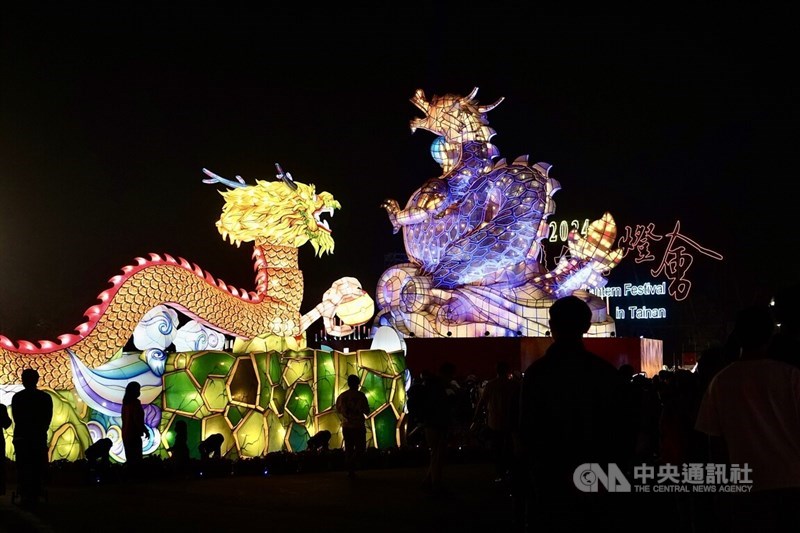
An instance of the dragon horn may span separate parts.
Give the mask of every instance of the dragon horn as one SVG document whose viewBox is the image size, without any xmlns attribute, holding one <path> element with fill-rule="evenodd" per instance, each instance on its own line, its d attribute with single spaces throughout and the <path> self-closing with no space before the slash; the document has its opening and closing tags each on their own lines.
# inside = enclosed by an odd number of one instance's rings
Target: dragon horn
<svg viewBox="0 0 800 533">
<path fill-rule="evenodd" d="M 474 87 L 472 91 L 464 98 L 468 100 L 473 100 L 476 96 L 478 92 L 478 87 Z"/>
<path fill-rule="evenodd" d="M 422 111 L 427 114 L 429 111 L 429 104 L 425 98 L 424 91 L 418 88 L 411 99 L 411 102 Z"/>
<path fill-rule="evenodd" d="M 504 97 L 500 97 L 495 103 L 489 105 L 483 106 L 478 106 L 478 111 L 483 114 L 488 112 L 496 108 L 504 99 Z"/>
<path fill-rule="evenodd" d="M 282 168 L 279 163 L 275 163 L 275 166 L 278 172 L 279 173 L 275 176 L 282 181 L 293 190 L 297 191 L 298 185 L 294 181 L 290 173 L 288 172 L 284 172 Z"/>
<path fill-rule="evenodd" d="M 226 185 L 232 188 L 236 188 L 245 187 L 246 185 L 245 181 L 240 176 L 236 176 L 237 181 L 235 182 L 218 175 L 203 167 L 202 171 L 211 179 L 204 179 L 203 182 L 209 184 L 218 183 Z"/>
</svg>

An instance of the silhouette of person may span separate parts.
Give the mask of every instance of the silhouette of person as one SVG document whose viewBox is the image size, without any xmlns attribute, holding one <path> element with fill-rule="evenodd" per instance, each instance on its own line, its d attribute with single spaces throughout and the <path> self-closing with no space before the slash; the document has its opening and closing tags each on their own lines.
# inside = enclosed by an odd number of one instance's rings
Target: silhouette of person
<svg viewBox="0 0 800 533">
<path fill-rule="evenodd" d="M 88 447 L 85 452 L 85 457 L 88 462 L 93 463 L 103 463 L 108 464 L 110 461 L 110 451 L 112 447 L 112 442 L 110 438 L 101 438 Z"/>
<path fill-rule="evenodd" d="M 329 449 L 329 443 L 332 435 L 330 431 L 326 430 L 323 430 L 318 432 L 313 436 L 308 439 L 307 444 L 307 448 L 308 450 L 317 452 L 326 451 Z"/>
<path fill-rule="evenodd" d="M 698 360 L 695 372 L 698 382 L 698 387 L 703 393 L 710 382 L 719 371 L 732 362 L 729 346 L 717 343 L 711 345 L 702 351 Z"/>
<path fill-rule="evenodd" d="M 140 400 L 141 388 L 140 384 L 134 380 L 127 384 L 122 404 L 122 438 L 127 463 L 132 474 L 136 475 L 143 458 L 143 438 L 148 438 L 148 431 L 145 423 L 144 410 Z"/>
<path fill-rule="evenodd" d="M 359 390 L 360 380 L 357 375 L 352 374 L 347 377 L 348 388 L 337 397 L 335 404 L 336 411 L 340 415 L 345 451 L 345 461 L 349 478 L 355 477 L 359 463 L 366 449 L 366 417 L 370 411 L 368 400 L 365 394 Z"/>
<path fill-rule="evenodd" d="M 107 474 L 110 464 L 110 451 L 112 447 L 112 442 L 110 438 L 101 438 L 88 447 L 84 454 L 88 464 L 90 473 L 94 472 L 101 477 Z"/>
<path fill-rule="evenodd" d="M 0 455 L 0 495 L 5 495 L 6 491 L 6 463 L 5 440 L 5 429 L 7 429 L 11 426 L 12 421 L 7 412 L 7 408 L 5 404 L 0 404 L 0 450 L 2 451 L 2 455 Z"/>
<path fill-rule="evenodd" d="M 499 361 L 496 365 L 496 377 L 488 381 L 484 387 L 475 408 L 474 420 L 477 422 L 485 414 L 489 436 L 490 446 L 495 467 L 495 482 L 504 481 L 510 474 L 513 452 L 513 436 L 517 428 L 519 400 L 519 382 L 513 378 L 509 365 L 506 361 Z"/>
<path fill-rule="evenodd" d="M 222 458 L 222 454 L 221 450 L 224 442 L 224 436 L 220 433 L 212 433 L 197 446 L 202 460 L 206 460 L 211 458 L 220 459 Z"/>
<path fill-rule="evenodd" d="M 406 443 L 409 445 L 419 445 L 424 439 L 424 422 L 425 412 L 427 408 L 425 398 L 426 394 L 425 383 L 431 378 L 432 374 L 426 369 L 420 373 L 418 378 L 414 379 L 407 392 L 407 399 L 406 404 L 408 415 L 407 428 L 410 428 L 405 436 Z"/>
<path fill-rule="evenodd" d="M 438 374 L 429 376 L 424 385 L 424 392 L 425 414 L 422 422 L 426 441 L 429 449 L 429 465 L 421 488 L 437 493 L 445 490 L 442 484 L 443 472 L 448 443 L 454 422 L 456 397 L 456 392 L 452 387 L 452 382 L 456 372 L 455 364 L 446 362 L 441 365 Z"/>
<path fill-rule="evenodd" d="M 662 405 L 659 420 L 659 461 L 663 464 L 679 465 L 693 461 L 697 458 L 693 449 L 695 436 L 694 426 L 700 399 L 698 381 L 695 374 L 687 370 L 678 368 L 674 372 L 674 376 L 664 385 L 660 395 Z"/>
<path fill-rule="evenodd" d="M 35 369 L 27 368 L 22 371 L 21 378 L 24 389 L 15 393 L 12 398 L 11 409 L 14 422 L 14 431 L 13 442 L 15 449 L 18 477 L 18 490 L 21 506 L 31 509 L 36 507 L 40 498 L 42 482 L 48 460 L 48 433 L 53 413 L 53 403 L 49 394 L 37 388 L 39 374 Z"/>
<path fill-rule="evenodd" d="M 622 409 L 623 383 L 616 368 L 612 364 L 586 349 L 581 338 L 590 328 L 592 312 L 588 305 L 575 295 L 557 299 L 549 309 L 549 322 L 553 342 L 542 357 L 535 361 L 524 371 L 520 407 L 520 432 L 523 458 L 528 467 L 529 485 L 525 526 L 531 531 L 582 531 L 593 529 L 600 523 L 610 525 L 619 520 L 610 498 L 599 492 L 583 493 L 576 484 L 579 466 L 588 463 L 597 463 L 606 467 L 609 463 L 624 464 L 630 460 L 623 453 L 631 448 L 622 441 L 625 413 Z"/>
<path fill-rule="evenodd" d="M 768 305 L 754 305 L 741 310 L 736 321 L 749 326 L 739 328 L 739 359 L 725 367 L 711 380 L 701 402 L 695 428 L 709 436 L 710 459 L 715 463 L 737 464 L 750 470 L 751 493 L 731 495 L 728 519 L 733 531 L 800 531 L 800 463 L 800 368 L 787 362 L 788 358 L 771 358 L 774 325 Z"/>
<path fill-rule="evenodd" d="M 184 473 L 189 462 L 190 456 L 188 442 L 187 426 L 185 420 L 180 420 L 175 423 L 174 430 L 174 440 L 172 445 L 168 450 L 171 454 L 172 461 L 175 465 L 176 469 L 179 473 Z"/>
</svg>

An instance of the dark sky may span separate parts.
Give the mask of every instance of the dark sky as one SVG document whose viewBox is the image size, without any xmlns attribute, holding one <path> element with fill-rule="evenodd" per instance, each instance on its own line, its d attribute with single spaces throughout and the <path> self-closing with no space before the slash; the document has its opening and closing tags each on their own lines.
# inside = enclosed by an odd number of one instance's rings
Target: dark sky
<svg viewBox="0 0 800 533">
<path fill-rule="evenodd" d="M 770 289 L 793 263 L 772 264 L 792 250 L 796 212 L 797 88 L 790 22 L 784 13 L 761 19 L 729 12 L 725 17 L 675 14 L 672 18 L 549 18 L 502 4 L 452 12 L 439 3 L 418 12 L 379 6 L 349 12 L 299 5 L 240 7 L 235 3 L 139 3 L 134 7 L 71 7 L 62 11 L 3 13 L 0 64 L 0 332 L 13 339 L 53 339 L 72 330 L 120 268 L 151 252 L 183 257 L 239 288 L 254 287 L 249 245 L 238 250 L 222 240 L 214 225 L 223 204 L 216 187 L 202 183 L 204 166 L 226 177 L 273 179 L 275 161 L 300 180 L 332 193 L 343 205 L 332 221 L 335 255 L 315 258 L 309 245 L 299 254 L 307 285 L 302 312 L 309 310 L 334 279 L 353 274 L 372 295 L 387 254 L 404 250 L 379 203 L 390 196 L 404 204 L 413 190 L 439 170 L 427 151 L 434 136 L 422 130 L 412 135 L 407 123 L 420 114 L 408 100 L 418 87 L 431 94 L 466 93 L 477 85 L 481 104 L 506 99 L 489 117 L 501 155 L 511 160 L 522 154 L 554 164 L 551 175 L 561 182 L 554 219 L 595 218 L 610 210 L 620 227 L 651 222 L 666 233 L 678 219 L 685 234 L 726 257 L 712 267 L 697 265 L 694 297 L 736 294 L 735 303 L 749 299 L 751 282 Z"/>
</svg>

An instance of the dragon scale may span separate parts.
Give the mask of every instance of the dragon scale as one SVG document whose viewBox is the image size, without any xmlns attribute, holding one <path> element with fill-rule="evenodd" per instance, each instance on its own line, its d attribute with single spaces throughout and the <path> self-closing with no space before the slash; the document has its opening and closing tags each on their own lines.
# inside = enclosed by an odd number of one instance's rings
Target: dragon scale
<svg viewBox="0 0 800 533">
<path fill-rule="evenodd" d="M 511 286 L 519 285 L 530 272 L 525 272 L 525 265 L 539 256 L 542 222 L 555 211 L 551 193 L 558 189 L 558 183 L 547 176 L 541 165 L 527 166 L 523 157 L 509 165 L 502 159 L 494 167 L 489 160 L 482 166 L 457 204 L 452 205 L 439 216 L 430 218 L 418 224 L 403 228 L 407 252 L 422 264 L 422 272 L 431 272 L 434 286 L 448 288 L 470 284 L 485 285 L 503 280 Z"/>
<path fill-rule="evenodd" d="M 434 96 L 429 103 L 419 90 L 411 101 L 425 113 L 425 117 L 412 120 L 410 128 L 427 130 L 437 135 L 431 149 L 432 156 L 442 167 L 443 175 L 428 180 L 412 194 L 403 211 L 392 200 L 386 204 L 396 231 L 402 226 L 405 249 L 410 259 L 420 266 L 420 272 L 431 277 L 434 287 L 448 289 L 469 284 L 486 285 L 501 282 L 511 287 L 521 285 L 531 273 L 531 264 L 538 258 L 546 220 L 555 210 L 554 193 L 560 189 L 560 184 L 548 176 L 550 165 L 546 163 L 528 164 L 527 156 L 518 157 L 510 164 L 499 158 L 499 150 L 490 142 L 496 133 L 488 124 L 486 114 L 503 100 L 487 106 L 480 106 L 474 98 L 476 91 L 466 97 L 455 95 Z"/>
<path fill-rule="evenodd" d="M 146 314 L 160 304 L 175 308 L 205 326 L 245 341 L 272 337 L 293 338 L 304 344 L 304 330 L 318 318 L 324 318 L 326 330 L 333 335 L 347 335 L 350 326 L 334 324 L 333 317 L 346 309 L 351 320 L 365 320 L 360 316 L 371 309 L 372 303 L 355 278 L 342 278 L 334 283 L 317 306 L 303 316 L 299 310 L 303 297 L 303 275 L 298 266 L 298 247 L 310 242 L 318 255 L 333 252 L 334 244 L 328 222 L 319 218 L 324 214 L 330 215 L 342 206 L 327 192 L 316 193 L 313 185 L 296 182 L 276 164 L 278 181 L 256 181 L 256 185 L 247 185 L 239 176 L 235 182 L 203 169 L 210 178 L 203 182 L 227 184 L 229 190 L 219 192 L 226 201 L 216 226 L 223 238 L 238 246 L 245 242 L 254 242 L 255 291 L 238 290 L 183 259 L 151 254 L 149 259 L 137 258 L 136 264 L 124 267 L 121 274 L 110 280 L 112 286 L 98 296 L 99 303 L 83 313 L 88 320 L 76 328 L 76 334 L 60 335 L 59 341 L 13 342 L 0 334 L 0 383 L 19 383 L 22 368 L 31 367 L 39 371 L 41 385 L 55 390 L 70 390 L 74 386 L 70 355 L 90 367 L 102 366 L 119 355 Z"/>
<path fill-rule="evenodd" d="M 76 328 L 78 335 L 62 335 L 60 344 L 41 340 L 38 346 L 22 340 L 17 348 L 7 337 L 0 336 L 0 380 L 5 383 L 18 383 L 22 368 L 31 367 L 40 371 L 40 385 L 57 390 L 72 388 L 72 377 L 66 348 L 70 349 L 89 365 L 96 366 L 106 362 L 126 344 L 138 322 L 147 311 L 160 304 L 167 304 L 180 309 L 188 315 L 220 331 L 243 338 L 251 338 L 267 332 L 283 336 L 300 335 L 300 317 L 299 308 L 302 298 L 302 273 L 297 267 L 298 248 L 279 246 L 257 246 L 254 251 L 257 291 L 253 292 L 240 291 L 183 260 L 153 255 L 149 260 L 139 259 L 137 265 L 123 268 L 123 274 L 112 279 L 113 286 L 99 295 L 100 304 L 89 308 L 84 315 L 90 319 Z"/>
<path fill-rule="evenodd" d="M 381 277 L 376 291 L 380 308 L 376 323 L 393 326 L 404 334 L 425 337 L 495 335 L 542 335 L 547 328 L 547 308 L 557 298 L 580 290 L 597 314 L 593 333 L 608 334 L 613 326 L 601 302 L 586 291 L 605 284 L 604 276 L 621 260 L 621 250 L 611 250 L 616 233 L 615 222 L 608 212 L 590 225 L 586 238 L 573 231 L 568 238 L 569 253 L 562 256 L 553 271 L 545 271 L 541 242 L 548 234 L 547 218 L 555 212 L 554 195 L 562 186 L 548 174 L 552 165 L 541 162 L 530 165 L 526 155 L 507 163 L 491 140 L 497 132 L 489 126 L 488 114 L 504 100 L 483 106 L 476 101 L 477 87 L 466 96 L 447 94 L 427 99 L 420 88 L 410 100 L 425 115 L 410 122 L 411 131 L 425 130 L 436 135 L 429 152 L 442 169 L 441 175 L 427 180 L 410 197 L 403 209 L 394 198 L 383 201 L 395 234 L 402 231 L 405 250 L 411 262 L 388 268 Z"/>
</svg>

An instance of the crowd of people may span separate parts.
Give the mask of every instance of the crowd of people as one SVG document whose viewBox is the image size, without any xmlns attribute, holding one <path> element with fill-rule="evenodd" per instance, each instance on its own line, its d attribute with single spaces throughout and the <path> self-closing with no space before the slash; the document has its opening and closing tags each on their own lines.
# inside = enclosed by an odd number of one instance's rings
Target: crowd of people
<svg viewBox="0 0 800 533">
<path fill-rule="evenodd" d="M 627 365 L 618 368 L 585 348 L 582 338 L 591 325 L 591 311 L 584 301 L 574 295 L 559 299 L 549 309 L 553 341 L 546 353 L 522 372 L 514 372 L 506 359 L 498 361 L 495 376 L 457 380 L 457 365 L 448 361 L 435 373 L 424 372 L 408 389 L 406 446 L 427 448 L 427 470 L 420 487 L 436 495 L 447 494 L 447 453 L 457 446 L 485 447 L 495 469 L 494 483 L 508 491 L 519 531 L 577 531 L 601 524 L 622 531 L 628 527 L 632 512 L 654 495 L 630 487 L 643 467 L 699 468 L 710 473 L 719 466 L 745 468 L 747 490 L 733 496 L 709 491 L 670 494 L 654 500 L 682 531 L 800 531 L 800 520 L 795 510 L 800 502 L 800 315 L 791 300 L 800 287 L 792 287 L 766 303 L 741 309 L 729 337 L 704 352 L 694 370 L 676 368 L 648 376 Z M 27 368 L 22 375 L 24 389 L 14 395 L 11 405 L 20 490 L 25 505 L 33 506 L 39 497 L 42 465 L 46 463 L 46 437 L 52 414 L 52 402 L 48 394 L 36 388 L 37 372 Z M 355 479 L 366 449 L 366 418 L 371 410 L 357 375 L 351 375 L 335 406 L 341 420 L 347 474 Z M 122 436 L 131 469 L 141 463 L 141 437 L 147 434 L 137 383 L 126 389 L 122 415 Z M 185 425 L 176 427 L 174 444 L 168 449 L 174 463 L 184 469 L 189 459 Z M 214 434 L 199 445 L 204 459 L 221 456 L 222 436 Z M 87 451 L 87 458 L 97 465 L 107 465 L 110 442 L 99 442 Z M 331 432 L 321 432 L 308 442 L 312 454 L 327 451 Z M 0 422 L 7 429 L 10 419 L 2 408 Z"/>
<path fill-rule="evenodd" d="M 576 531 L 602 524 L 620 531 L 627 530 L 640 509 L 656 510 L 668 519 L 660 521 L 664 529 L 687 531 L 800 531 L 797 510 L 800 499 L 800 315 L 792 299 L 800 288 L 792 286 L 768 302 L 745 307 L 739 312 L 730 335 L 705 351 L 694 369 L 673 368 L 648 376 L 627 365 L 618 368 L 584 348 L 582 337 L 590 325 L 591 311 L 578 297 L 560 298 L 549 311 L 553 345 L 520 376 L 511 371 L 506 361 L 499 362 L 496 376 L 479 382 L 472 377 L 461 382 L 452 379 L 453 368 L 443 368 L 438 376 L 421 375 L 409 391 L 409 444 L 426 444 L 430 424 L 442 425 L 442 411 L 432 416 L 422 400 L 426 382 L 446 391 L 439 401 L 449 404 L 447 438 L 451 447 L 476 442 L 490 450 L 495 464 L 496 481 L 505 484 L 515 501 L 514 510 L 521 531 Z M 615 467 L 626 484 L 636 479 L 644 467 L 677 469 L 698 468 L 707 472 L 702 491 L 666 491 L 660 496 L 629 485 L 613 487 Z M 431 466 L 441 487 L 443 478 L 439 434 L 429 445 Z M 724 482 L 740 482 L 741 492 L 730 494 L 722 491 Z M 719 477 L 719 471 L 732 472 L 743 469 L 744 479 Z M 606 478 L 601 480 L 594 465 L 598 465 Z"/>
</svg>

